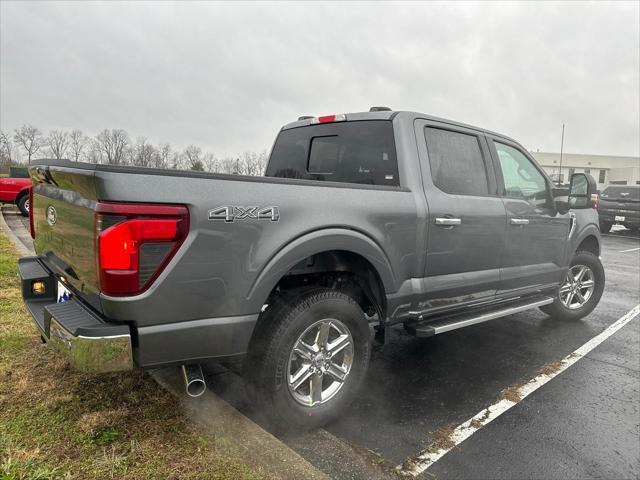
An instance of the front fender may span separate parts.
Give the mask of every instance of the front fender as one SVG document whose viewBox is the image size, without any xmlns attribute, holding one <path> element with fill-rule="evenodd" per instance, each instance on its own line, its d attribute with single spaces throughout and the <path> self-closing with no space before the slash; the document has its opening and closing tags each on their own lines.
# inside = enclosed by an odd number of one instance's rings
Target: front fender
<svg viewBox="0 0 640 480">
<path fill-rule="evenodd" d="M 598 255 L 600 254 L 601 248 L 601 236 L 598 221 L 598 215 L 596 211 L 592 209 L 587 209 L 583 210 L 575 210 L 575 216 L 576 226 L 574 231 L 569 240 L 569 247 L 567 253 L 567 264 L 568 264 L 580 245 L 589 237 L 592 237 L 597 244 Z"/>
<path fill-rule="evenodd" d="M 332 250 L 348 251 L 362 256 L 370 262 L 376 270 L 387 293 L 395 291 L 396 287 L 396 278 L 388 258 L 378 244 L 369 237 L 357 231 L 338 228 L 331 228 L 310 232 L 294 240 L 281 249 L 265 266 L 259 274 L 247 294 L 246 299 L 255 309 L 259 310 L 265 302 L 271 292 L 283 276 L 294 266 L 309 256 Z"/>
</svg>

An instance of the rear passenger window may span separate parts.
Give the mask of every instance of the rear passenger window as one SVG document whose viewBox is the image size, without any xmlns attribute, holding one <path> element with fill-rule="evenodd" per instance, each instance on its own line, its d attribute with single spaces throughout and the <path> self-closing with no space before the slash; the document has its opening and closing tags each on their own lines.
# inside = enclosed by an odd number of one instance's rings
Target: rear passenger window
<svg viewBox="0 0 640 480">
<path fill-rule="evenodd" d="M 301 179 L 377 185 L 399 186 L 398 171 L 392 121 L 374 120 L 370 121 L 353 121 L 315 125 L 283 130 L 279 135 L 274 146 L 265 175 L 269 177 L 296 178 Z"/>
<path fill-rule="evenodd" d="M 436 128 L 428 127 L 424 130 L 431 172 L 434 184 L 441 190 L 450 194 L 473 195 L 488 195 L 488 177 L 478 137 L 471 135 Z"/>
</svg>

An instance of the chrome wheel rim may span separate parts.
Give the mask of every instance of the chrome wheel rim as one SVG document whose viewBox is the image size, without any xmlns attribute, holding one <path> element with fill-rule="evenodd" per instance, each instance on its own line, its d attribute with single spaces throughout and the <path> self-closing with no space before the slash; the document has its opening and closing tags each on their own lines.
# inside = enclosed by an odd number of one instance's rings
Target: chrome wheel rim
<svg viewBox="0 0 640 480">
<path fill-rule="evenodd" d="M 24 204 L 24 207 L 27 212 L 29 212 L 30 207 L 30 203 L 29 199 L 27 199 Z"/>
<path fill-rule="evenodd" d="M 585 305 L 589 300 L 593 294 L 595 287 L 595 278 L 593 272 L 588 266 L 582 265 L 576 265 L 571 267 L 567 274 L 565 282 L 561 287 L 559 293 L 559 297 L 563 305 L 570 309 L 578 309 Z"/>
<path fill-rule="evenodd" d="M 353 363 L 354 347 L 352 336 L 345 324 L 335 319 L 323 319 L 316 322 L 305 330 L 297 339 L 290 354 L 287 371 L 287 381 L 289 390 L 295 401 L 302 405 L 309 407 L 324 404 L 336 395 L 346 381 Z"/>
</svg>

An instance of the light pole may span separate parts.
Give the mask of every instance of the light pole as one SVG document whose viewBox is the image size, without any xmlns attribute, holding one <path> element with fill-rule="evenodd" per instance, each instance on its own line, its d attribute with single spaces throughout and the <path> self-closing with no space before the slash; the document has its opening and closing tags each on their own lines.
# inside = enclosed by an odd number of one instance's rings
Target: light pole
<svg viewBox="0 0 640 480">
<path fill-rule="evenodd" d="M 564 133 L 565 129 L 565 125 L 563 122 L 562 126 L 561 145 L 560 157 L 559 170 L 559 174 L 558 178 L 559 182 L 561 185 L 565 182 L 562 181 L 562 169 L 563 151 Z"/>
</svg>

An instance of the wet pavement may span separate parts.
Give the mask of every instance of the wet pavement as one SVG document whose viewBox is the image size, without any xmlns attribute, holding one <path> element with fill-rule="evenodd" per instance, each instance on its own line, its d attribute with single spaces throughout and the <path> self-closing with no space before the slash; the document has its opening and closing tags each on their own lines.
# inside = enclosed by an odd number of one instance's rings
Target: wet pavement
<svg viewBox="0 0 640 480">
<path fill-rule="evenodd" d="M 640 355 L 640 323 L 636 319 L 566 371 L 481 430 L 431 467 L 428 472 L 439 478 L 471 478 L 502 479 L 522 478 L 605 479 L 624 479 L 637 478 L 640 466 L 638 462 L 640 401 L 640 372 L 638 362 Z"/>
<path fill-rule="evenodd" d="M 394 329 L 390 344 L 374 352 L 368 376 L 359 397 L 341 419 L 327 426 L 320 432 L 336 439 L 333 444 L 319 441 L 317 433 L 280 437 L 309 461 L 336 478 L 372 478 L 371 468 L 383 476 L 406 458 L 415 456 L 431 442 L 437 429 L 460 424 L 498 400 L 503 389 L 534 377 L 545 364 L 558 361 L 603 331 L 640 302 L 640 250 L 640 237 L 627 231 L 618 231 L 604 236 L 602 257 L 607 277 L 605 292 L 596 310 L 583 321 L 572 322 L 555 321 L 537 309 L 425 339 L 412 338 L 400 328 Z M 424 477 L 454 478 L 637 478 L 640 471 L 640 316 L 636 318 L 573 366 L 447 454 L 424 473 Z M 216 365 L 210 365 L 207 370 L 209 387 L 242 411 L 260 421 L 259 415 L 248 405 L 239 376 Z M 343 444 L 351 446 L 355 455 L 363 457 L 368 468 L 356 471 L 340 461 L 327 465 L 325 458 L 334 456 L 333 449 L 343 449 Z"/>
</svg>

